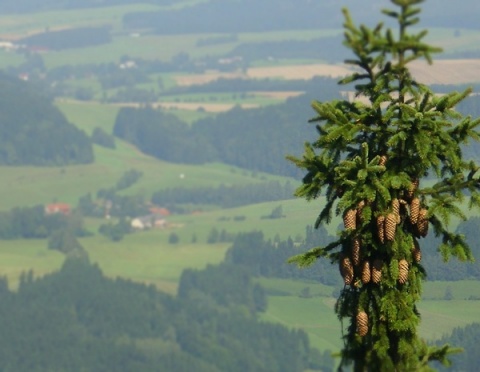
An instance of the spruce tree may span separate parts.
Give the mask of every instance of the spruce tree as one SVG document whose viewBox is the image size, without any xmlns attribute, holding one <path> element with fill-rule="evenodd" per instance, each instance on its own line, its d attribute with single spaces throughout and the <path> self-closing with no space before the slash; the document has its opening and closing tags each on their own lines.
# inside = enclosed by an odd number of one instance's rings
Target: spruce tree
<svg viewBox="0 0 480 372">
<path fill-rule="evenodd" d="M 464 160 L 461 147 L 471 140 L 480 140 L 480 134 L 477 129 L 480 120 L 461 116 L 454 107 L 470 94 L 470 90 L 438 96 L 412 76 L 408 66 L 412 61 L 423 59 L 432 64 L 431 54 L 441 51 L 422 41 L 428 32 L 411 29 L 419 20 L 421 0 L 391 0 L 393 10 L 383 10 L 383 14 L 394 19 L 398 32 L 379 24 L 372 28 L 354 25 L 348 10 L 344 10 L 345 45 L 356 56 L 345 62 L 356 67 L 354 72 L 339 84 L 353 83 L 358 100 L 351 102 L 344 100 L 311 103 L 317 115 L 311 122 L 317 123 L 318 138 L 307 144 L 302 158 L 287 157 L 307 172 L 295 195 L 311 200 L 321 196 L 326 201 L 315 224 L 331 223 L 333 213 L 343 216 L 344 226 L 336 241 L 324 247 L 317 247 L 290 259 L 301 266 L 309 265 L 319 258 L 327 258 L 338 265 L 345 284 L 334 309 L 342 323 L 344 346 L 341 352 L 341 367 L 353 364 L 354 371 L 404 371 L 429 370 L 428 362 L 434 359 L 448 365 L 448 354 L 455 350 L 447 346 L 439 348 L 428 347 L 418 334 L 420 316 L 416 306 L 421 297 L 421 285 L 427 274 L 421 264 L 421 239 L 431 232 L 443 239 L 439 250 L 446 261 L 451 255 L 461 260 L 473 260 L 464 236 L 451 232 L 450 221 L 454 218 L 466 219 L 462 207 L 480 207 L 478 168 L 476 162 Z"/>
</svg>

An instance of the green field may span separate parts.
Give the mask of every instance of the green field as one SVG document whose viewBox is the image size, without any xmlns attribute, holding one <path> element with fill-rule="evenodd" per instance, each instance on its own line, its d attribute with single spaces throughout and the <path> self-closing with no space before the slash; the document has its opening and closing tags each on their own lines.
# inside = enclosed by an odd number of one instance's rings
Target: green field
<svg viewBox="0 0 480 372">
<path fill-rule="evenodd" d="M 221 228 L 223 222 L 213 221 L 209 213 L 185 217 L 191 219 L 190 224 L 180 225 L 164 230 L 154 230 L 127 235 L 121 242 L 115 243 L 100 235 L 80 239 L 81 243 L 88 251 L 91 262 L 98 264 L 106 275 L 113 278 L 122 277 L 151 284 L 168 293 L 176 293 L 179 278 L 185 268 L 202 268 L 209 264 L 221 263 L 230 244 L 205 244 L 206 229 L 213 227 Z M 267 311 L 260 316 L 264 321 L 279 322 L 290 327 L 303 329 L 308 333 L 312 345 L 322 350 L 337 350 L 341 347 L 340 324 L 333 311 L 335 300 L 332 294 L 339 289 L 313 282 L 260 278 L 256 281 L 266 288 L 269 294 Z M 480 281 L 460 281 L 458 282 L 426 282 L 424 286 L 424 300 L 418 305 L 422 318 L 420 330 L 422 336 L 429 340 L 437 339 L 450 332 L 455 328 L 477 321 L 480 308 L 480 300 L 465 300 L 471 296 L 480 298 Z M 63 256 L 55 251 L 48 250 L 46 240 L 17 240 L 15 241 L 2 241 L 0 245 L 0 253 L 2 260 L 0 275 L 8 277 L 11 288 L 16 288 L 22 272 L 33 270 L 35 276 L 41 276 L 59 269 L 63 261 Z M 262 231 L 268 231 L 262 223 L 268 221 L 254 218 L 253 214 L 259 210 L 253 206 L 242 208 L 242 211 L 252 213 L 238 231 L 248 231 L 253 226 Z M 278 221 L 274 231 L 284 231 L 292 228 L 288 218 Z M 85 225 L 93 231 L 103 221 L 87 219 Z M 168 237 L 173 231 L 180 236 L 179 244 L 168 244 Z M 296 210 L 293 201 L 282 203 L 287 215 Z M 214 212 L 218 215 L 238 215 L 238 209 Z M 447 291 L 451 292 L 453 300 L 443 300 Z M 191 243 L 194 234 L 198 239 L 196 243 Z M 299 228 L 298 234 L 304 230 Z"/>
<path fill-rule="evenodd" d="M 275 279 L 262 279 L 258 281 L 267 289 L 286 292 L 281 296 L 269 296 L 267 310 L 262 316 L 263 320 L 268 321 L 279 322 L 292 328 L 302 329 L 308 333 L 312 345 L 322 350 L 329 349 L 333 351 L 338 351 L 342 345 L 341 336 L 341 325 L 334 312 L 335 298 L 331 297 L 331 293 L 335 288 L 309 282 L 303 282 Z M 462 327 L 479 320 L 480 308 L 480 300 L 428 300 L 424 299 L 419 305 L 419 310 L 422 318 L 420 326 L 420 335 L 427 340 L 432 341 L 450 333 L 456 327 Z M 424 290 L 424 297 L 429 296 L 437 291 L 445 292 L 446 288 L 451 287 L 455 298 L 463 296 L 467 293 L 480 294 L 480 281 L 461 281 L 459 282 L 438 282 L 426 283 Z M 309 287 L 311 298 L 300 297 L 302 289 Z"/>
<path fill-rule="evenodd" d="M 79 197 L 89 192 L 95 194 L 99 189 L 112 187 L 127 170 L 134 169 L 143 172 L 143 177 L 127 192 L 133 194 L 142 193 L 148 200 L 152 193 L 161 189 L 184 185 L 188 187 L 198 187 L 226 185 L 238 185 L 261 182 L 261 177 L 238 171 L 233 167 L 222 164 L 208 164 L 200 166 L 166 163 L 140 153 L 130 145 L 117 140 L 117 150 L 110 150 L 95 146 L 96 163 L 89 165 L 83 165 L 64 167 L 16 167 L 0 166 L 0 172 L 2 179 L 0 186 L 0 210 L 6 210 L 18 206 L 25 206 L 49 203 L 55 201 L 67 202 L 76 205 Z M 264 175 L 265 179 L 282 179 Z"/>
<path fill-rule="evenodd" d="M 144 172 L 142 178 L 125 193 L 142 194 L 148 199 L 152 193 L 161 189 L 181 186 L 190 187 L 198 187 L 226 185 L 242 185 L 270 180 L 285 181 L 287 178 L 258 173 L 247 172 L 228 165 L 216 163 L 201 165 L 176 164 L 164 162 L 143 154 L 130 144 L 116 139 L 117 149 L 111 150 L 95 145 L 95 160 L 94 164 L 63 167 L 32 167 L 28 166 L 18 167 L 0 166 L 0 174 L 2 178 L 0 185 L 0 210 L 6 210 L 15 207 L 49 203 L 56 200 L 76 205 L 79 197 L 89 192 L 95 194 L 99 189 L 112 187 L 127 170 L 134 169 Z M 59 102 L 58 105 L 70 121 L 88 133 L 98 126 L 111 133 L 118 108 L 108 105 Z"/>
<path fill-rule="evenodd" d="M 293 199 L 225 209 L 198 206 L 198 213 L 169 216 L 168 221 L 172 224 L 168 229 L 139 232 L 127 235 L 119 242 L 113 242 L 96 232 L 106 220 L 85 218 L 85 227 L 96 235 L 79 239 L 91 258 L 109 278 L 120 277 L 151 284 L 168 293 L 175 294 L 182 271 L 187 268 L 199 269 L 222 262 L 231 243 L 206 244 L 207 238 L 213 228 L 232 234 L 262 230 L 265 239 L 304 238 L 306 226 L 314 223 L 322 205 L 322 198 L 309 202 Z M 0 167 L 0 211 L 18 207 L 59 201 L 76 205 L 79 197 L 89 192 L 94 195 L 100 188 L 111 188 L 126 171 L 133 169 L 143 172 L 140 181 L 121 193 L 130 195 L 139 194 L 149 199 L 154 192 L 164 188 L 187 187 L 216 187 L 220 185 L 244 185 L 272 180 L 286 182 L 287 178 L 248 171 L 223 164 L 188 165 L 168 163 L 143 154 L 130 144 L 116 139 L 117 149 L 111 150 L 96 146 L 94 164 L 63 167 Z M 176 54 L 187 51 L 191 59 L 225 54 L 241 44 L 294 40 L 308 40 L 339 35 L 342 30 L 304 30 L 256 33 L 239 33 L 236 41 L 207 46 L 196 46 L 200 39 L 223 36 L 218 34 L 155 35 L 142 30 L 130 32 L 122 29 L 122 16 L 133 11 L 155 11 L 159 6 L 141 4 L 106 8 L 48 12 L 39 14 L 0 16 L 0 35 L 9 38 L 68 27 L 97 26 L 111 26 L 113 40 L 110 44 L 85 48 L 49 52 L 41 55 L 47 69 L 68 65 L 100 63 L 118 63 L 123 56 L 170 61 Z M 260 278 L 255 278 L 269 293 L 267 312 L 260 315 L 263 321 L 278 322 L 292 328 L 304 329 L 308 334 L 312 345 L 322 350 L 338 351 L 342 344 L 340 323 L 334 313 L 335 298 L 331 295 L 340 289 L 313 282 Z M 456 327 L 479 321 L 480 300 L 480 281 L 461 281 L 457 282 L 425 282 L 423 299 L 419 306 L 422 316 L 421 335 L 428 340 L 438 339 Z M 36 277 L 58 270 L 64 261 L 63 254 L 47 249 L 47 240 L 1 240 L 0 245 L 0 276 L 7 276 L 11 288 L 17 288 L 21 275 L 31 269 Z M 72 123 L 90 135 L 97 126 L 111 134 L 120 105 L 76 101 L 60 98 L 54 103 Z M 448 53 L 479 49 L 480 34 L 477 30 L 431 29 L 429 42 L 444 47 Z M 243 99 L 232 93 L 164 95 L 163 102 L 276 104 L 282 101 L 253 94 Z M 176 74 L 150 74 L 151 83 L 137 84 L 136 88 L 159 91 L 157 78 L 161 78 L 164 90 L 174 87 Z M 68 81 L 70 87 L 91 89 L 99 101 L 103 92 L 95 77 Z M 292 60 L 253 61 L 252 66 L 304 65 L 321 62 L 302 59 Z M 21 64 L 26 59 L 24 55 L 0 51 L 0 68 Z M 189 123 L 213 114 L 196 111 L 168 110 Z M 274 219 L 263 218 L 279 205 L 286 218 Z M 335 235 L 342 220 L 336 216 L 327 228 L 330 235 Z M 205 0 L 176 1 L 172 7 L 179 7 Z M 169 237 L 173 232 L 179 236 L 179 244 L 168 244 Z M 245 217 L 240 222 L 234 219 L 240 216 Z M 289 179 L 294 184 L 301 181 Z M 476 215 L 467 211 L 468 216 Z"/>
<path fill-rule="evenodd" d="M 0 276 L 7 277 L 9 281 L 9 286 L 14 289 L 18 287 L 19 279 L 21 274 L 33 270 L 34 276 L 38 277 L 50 273 L 59 269 L 64 260 L 64 255 L 56 251 L 47 249 L 47 240 L 34 239 L 36 240 L 4 240 L 0 241 L 0 255 L 1 259 L 0 272 Z"/>
</svg>

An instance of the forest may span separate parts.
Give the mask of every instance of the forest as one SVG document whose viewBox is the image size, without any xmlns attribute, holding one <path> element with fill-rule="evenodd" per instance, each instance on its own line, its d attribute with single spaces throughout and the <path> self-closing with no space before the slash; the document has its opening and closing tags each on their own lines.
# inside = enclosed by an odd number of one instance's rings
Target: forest
<svg viewBox="0 0 480 372">
<path fill-rule="evenodd" d="M 135 145 L 145 153 L 167 161 L 198 164 L 214 161 L 219 161 L 248 169 L 289 176 L 298 176 L 298 169 L 283 160 L 286 154 L 292 154 L 303 146 L 303 139 L 312 135 L 315 128 L 295 125 L 300 122 L 300 118 L 309 116 L 304 109 L 312 96 L 325 100 L 340 97 L 339 88 L 332 79 L 316 79 L 317 87 L 298 98 L 290 98 L 285 104 L 257 109 L 245 110 L 238 107 L 214 117 L 199 120 L 190 127 L 174 116 L 149 107 L 141 108 L 122 108 L 117 116 L 113 132 L 114 135 Z M 468 99 L 459 107 L 459 111 L 476 116 L 480 113 L 480 97 L 476 96 Z M 476 156 L 479 150 L 477 143 L 465 149 L 467 156 Z"/>
<path fill-rule="evenodd" d="M 0 73 L 0 164 L 13 165 L 35 165 L 39 166 L 54 165 L 84 164 L 93 162 L 94 158 L 91 141 L 85 133 L 67 121 L 64 115 L 53 105 L 51 100 L 40 91 L 30 85 L 15 78 Z"/>
<path fill-rule="evenodd" d="M 260 286 L 254 285 L 246 272 L 240 268 L 231 266 L 208 267 L 202 271 L 186 271 L 181 278 L 179 296 L 175 297 L 159 292 L 153 287 L 123 279 L 107 279 L 97 266 L 90 264 L 87 259 L 67 259 L 60 271 L 40 279 L 35 279 L 31 273 L 23 275 L 18 292 L 11 292 L 7 287 L 7 281 L 2 279 L 0 287 L 0 326 L 2 330 L 0 337 L 0 369 L 7 371 L 70 371 L 74 370 L 117 371 L 158 371 L 160 364 L 163 371 L 247 371 L 302 371 L 309 367 L 316 370 L 323 364 L 318 352 L 311 349 L 306 334 L 301 331 L 290 330 L 281 325 L 258 322 L 256 314 L 267 306 L 265 294 Z M 228 272 L 230 280 L 217 280 Z"/>
<path fill-rule="evenodd" d="M 33 35 L 19 40 L 20 43 L 32 47 L 40 47 L 55 50 L 59 50 L 71 48 L 79 48 L 88 46 L 105 44 L 111 42 L 111 37 L 108 29 L 104 27 L 86 27 L 84 28 L 77 28 L 55 31 L 49 31 Z"/>
<path fill-rule="evenodd" d="M 261 32 L 285 29 L 292 29 L 333 28 L 341 22 L 341 16 L 338 12 L 338 3 L 332 0 L 313 3 L 306 0 L 269 0 L 258 2 L 251 0 L 241 2 L 217 0 L 198 4 L 178 10 L 167 10 L 149 13 L 135 12 L 126 15 L 123 20 L 125 27 L 130 28 L 152 28 L 158 33 L 166 34 L 195 32 L 202 33 L 210 33 Z M 425 22 L 428 26 L 469 27 L 477 28 L 475 18 L 469 10 L 475 3 L 471 1 L 465 1 L 454 5 L 446 0 L 437 0 L 434 5 L 427 3 L 425 7 Z M 343 1 L 343 6 L 348 6 L 358 19 L 363 22 L 372 16 L 372 11 L 380 7 L 381 1 L 371 2 L 371 6 L 359 5 L 357 1 Z M 178 18 L 184 22 L 174 22 Z M 202 13 L 206 17 L 197 17 Z"/>
<path fill-rule="evenodd" d="M 140 108 L 123 108 L 119 111 L 113 131 L 114 135 L 135 145 L 144 152 L 161 159 L 174 162 L 199 163 L 218 161 L 248 169 L 283 175 L 298 175 L 298 170 L 291 164 L 283 160 L 286 154 L 296 151 L 303 146 L 303 139 L 314 133 L 314 128 L 297 125 L 303 116 L 307 122 L 308 116 L 304 109 L 313 95 L 326 100 L 341 95 L 333 79 L 316 79 L 315 88 L 307 94 L 297 98 L 291 98 L 285 104 L 251 110 L 244 110 L 238 107 L 214 117 L 199 120 L 190 127 L 173 116 L 150 107 Z"/>
</svg>

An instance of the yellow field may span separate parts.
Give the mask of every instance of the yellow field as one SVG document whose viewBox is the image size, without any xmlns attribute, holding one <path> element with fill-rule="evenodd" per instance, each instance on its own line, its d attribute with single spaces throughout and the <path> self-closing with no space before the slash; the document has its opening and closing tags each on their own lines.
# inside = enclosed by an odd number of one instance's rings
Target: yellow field
<svg viewBox="0 0 480 372">
<path fill-rule="evenodd" d="M 437 60 L 431 65 L 429 65 L 425 62 L 420 62 L 416 61 L 411 64 L 411 70 L 413 75 L 421 82 L 425 84 L 465 84 L 477 82 L 480 82 L 480 59 L 457 59 L 453 60 Z"/>
<path fill-rule="evenodd" d="M 350 66 L 344 65 L 314 64 L 300 65 L 249 68 L 246 73 L 237 72 L 229 73 L 207 72 L 203 74 L 180 75 L 173 77 L 179 86 L 185 86 L 209 83 L 221 78 L 228 79 L 264 79 L 268 78 L 272 79 L 276 78 L 288 80 L 307 80 L 317 76 L 337 78 L 350 74 L 353 70 Z M 476 82 L 480 82 L 480 59 L 453 59 L 449 60 L 435 60 L 432 66 L 422 61 L 416 61 L 411 63 L 411 71 L 416 78 L 423 83 L 428 84 L 462 84 Z"/>
</svg>

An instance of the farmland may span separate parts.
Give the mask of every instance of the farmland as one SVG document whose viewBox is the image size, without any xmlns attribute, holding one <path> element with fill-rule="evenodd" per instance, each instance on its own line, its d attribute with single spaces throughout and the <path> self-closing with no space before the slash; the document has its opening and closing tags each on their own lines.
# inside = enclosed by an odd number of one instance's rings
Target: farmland
<svg viewBox="0 0 480 372">
<path fill-rule="evenodd" d="M 110 44 L 32 53 L 0 50 L 0 68 L 13 70 L 15 75 L 28 75 L 33 82 L 50 90 L 55 105 L 72 124 L 91 135 L 96 127 L 112 134 L 118 112 L 123 107 L 150 107 L 170 112 L 192 126 L 197 120 L 214 117 L 235 107 L 252 110 L 283 104 L 287 100 L 304 94 L 301 90 L 211 91 L 189 92 L 188 88 L 208 85 L 219 80 L 245 80 L 265 83 L 307 81 L 317 76 L 339 79 L 354 70 L 340 61 L 334 62 L 307 57 L 289 58 L 239 59 L 238 65 L 229 64 L 237 47 L 246 44 L 300 42 L 339 37 L 342 29 L 268 31 L 264 32 L 212 33 L 160 34 L 147 30 L 126 30 L 121 20 L 131 12 L 152 12 L 162 8 L 154 5 L 140 4 L 93 9 L 47 11 L 37 14 L 0 15 L 0 39 L 14 41 L 30 35 L 79 27 L 107 26 L 112 38 Z M 128 234 L 117 242 L 97 232 L 101 224 L 116 223 L 117 219 L 84 217 L 85 227 L 93 236 L 78 238 L 90 258 L 110 278 L 119 277 L 153 285 L 160 290 L 175 296 L 183 269 L 199 269 L 223 262 L 232 242 L 207 243 L 211 229 L 224 231 L 232 236 L 243 232 L 261 231 L 266 240 L 292 240 L 297 244 L 303 241 L 306 227 L 314 223 L 324 199 L 320 197 L 308 203 L 293 196 L 289 199 L 224 209 L 210 205 L 194 205 L 195 213 L 175 213 L 168 217 L 169 227 Z M 158 190 L 262 184 L 271 181 L 300 185 L 301 180 L 260 172 L 222 163 L 182 164 L 167 162 L 144 154 L 131 144 L 116 137 L 114 150 L 94 145 L 95 160 L 92 164 L 54 167 L 0 166 L 0 211 L 60 201 L 76 206 L 80 197 L 110 188 L 130 169 L 142 173 L 137 183 L 118 193 L 122 195 L 141 195 L 147 202 Z M 268 294 L 268 309 L 260 315 L 262 321 L 278 323 L 306 331 L 313 346 L 323 350 L 337 350 L 341 347 L 340 326 L 333 310 L 339 288 L 310 281 L 257 277 L 253 280 L 262 285 Z M 420 309 L 422 316 L 421 335 L 429 340 L 437 339 L 457 328 L 478 321 L 480 282 L 473 280 L 451 282 L 426 282 Z M 424 63 L 412 63 L 412 72 L 419 81 L 429 84 L 449 84 L 480 83 L 480 58 L 456 58 L 463 53 L 476 53 L 480 32 L 472 29 L 433 28 L 428 39 L 449 51 L 431 66 Z M 30 270 L 38 277 L 60 270 L 65 259 L 64 255 L 48 248 L 47 239 L 20 239 L 0 241 L 0 276 L 7 276 L 11 289 L 17 289 L 22 274 Z M 327 232 L 334 237 L 342 220 L 335 215 Z M 264 218 L 279 205 L 282 209 L 282 218 Z M 181 7 L 198 1 L 184 1 L 170 7 Z M 147 99 L 134 97 L 137 92 L 149 94 Z M 168 241 L 174 232 L 179 241 L 174 244 Z M 133 68 L 124 68 L 119 65 L 134 61 Z M 477 216 L 464 207 L 468 217 Z M 453 220 L 452 227 L 456 227 L 459 220 Z M 64 68 L 68 73 L 58 77 Z M 231 38 L 223 43 L 221 37 Z M 185 87 L 185 92 L 174 91 Z"/>
</svg>

